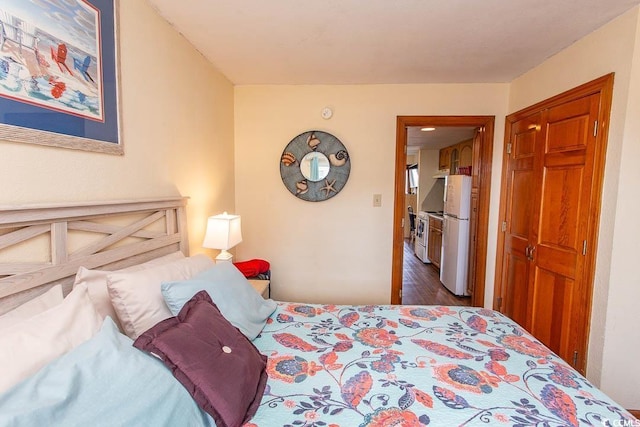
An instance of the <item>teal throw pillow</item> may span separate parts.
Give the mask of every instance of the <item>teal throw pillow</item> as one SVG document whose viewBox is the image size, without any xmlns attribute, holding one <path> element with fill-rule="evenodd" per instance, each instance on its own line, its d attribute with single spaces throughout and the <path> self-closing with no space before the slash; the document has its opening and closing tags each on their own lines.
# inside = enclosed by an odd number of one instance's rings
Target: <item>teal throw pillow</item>
<svg viewBox="0 0 640 427">
<path fill-rule="evenodd" d="M 275 311 L 277 305 L 272 299 L 266 300 L 257 293 L 241 272 L 231 263 L 226 262 L 217 264 L 211 268 L 200 273 L 189 280 L 183 281 L 162 282 L 161 289 L 165 301 L 173 315 L 177 315 L 185 304 L 197 293 L 202 290 L 206 291 L 225 318 L 251 340 L 255 339 L 262 330 L 271 314 Z"/>
</svg>

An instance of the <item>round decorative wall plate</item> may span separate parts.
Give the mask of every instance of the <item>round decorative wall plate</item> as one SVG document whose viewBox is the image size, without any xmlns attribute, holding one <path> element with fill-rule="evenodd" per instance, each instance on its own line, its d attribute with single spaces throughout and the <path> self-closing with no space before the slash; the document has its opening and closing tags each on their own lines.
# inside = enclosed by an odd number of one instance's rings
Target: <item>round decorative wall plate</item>
<svg viewBox="0 0 640 427">
<path fill-rule="evenodd" d="M 331 134 L 321 131 L 313 130 L 302 133 L 290 141 L 283 151 L 280 162 L 280 171 L 283 182 L 287 189 L 294 195 L 303 200 L 315 202 L 327 200 L 340 192 L 347 182 L 350 171 L 350 160 L 347 150 L 340 140 Z"/>
</svg>

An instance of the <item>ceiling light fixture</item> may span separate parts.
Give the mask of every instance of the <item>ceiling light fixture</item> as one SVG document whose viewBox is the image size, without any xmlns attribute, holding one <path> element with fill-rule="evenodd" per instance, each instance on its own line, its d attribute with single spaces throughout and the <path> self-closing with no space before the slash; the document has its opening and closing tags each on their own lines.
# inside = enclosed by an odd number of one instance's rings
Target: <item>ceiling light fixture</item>
<svg viewBox="0 0 640 427">
<path fill-rule="evenodd" d="M 435 127 L 426 127 L 419 129 L 424 132 L 434 131 L 435 129 Z"/>
</svg>

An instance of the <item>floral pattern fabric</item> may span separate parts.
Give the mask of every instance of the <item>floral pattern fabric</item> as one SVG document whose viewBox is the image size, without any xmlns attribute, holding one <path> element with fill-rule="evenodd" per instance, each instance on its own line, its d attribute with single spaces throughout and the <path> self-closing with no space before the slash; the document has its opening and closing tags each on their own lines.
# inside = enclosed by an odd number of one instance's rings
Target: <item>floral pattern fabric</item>
<svg viewBox="0 0 640 427">
<path fill-rule="evenodd" d="M 492 310 L 464 307 L 422 306 L 347 306 L 280 303 L 261 333 L 254 341 L 255 346 L 269 358 L 267 368 L 269 380 L 257 414 L 245 427 L 309 427 L 470 426 L 485 425 L 524 426 L 632 425 L 634 418 L 510 319 Z"/>
</svg>

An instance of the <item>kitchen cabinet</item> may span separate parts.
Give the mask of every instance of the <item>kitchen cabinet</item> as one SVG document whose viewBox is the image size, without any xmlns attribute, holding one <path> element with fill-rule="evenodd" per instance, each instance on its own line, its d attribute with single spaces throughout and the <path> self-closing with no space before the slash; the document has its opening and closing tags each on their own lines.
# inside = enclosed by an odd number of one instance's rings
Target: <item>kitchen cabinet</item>
<svg viewBox="0 0 640 427">
<path fill-rule="evenodd" d="M 449 164 L 450 174 L 458 174 L 458 169 L 460 165 L 459 162 L 459 154 L 458 145 L 455 145 L 450 147 L 450 162 Z"/>
<path fill-rule="evenodd" d="M 439 169 L 449 169 L 451 174 L 456 174 L 459 167 L 463 167 L 472 166 L 473 158 L 473 151 L 474 143 L 473 138 L 453 145 L 440 149 L 439 154 Z"/>
<path fill-rule="evenodd" d="M 442 241 L 442 232 L 443 218 L 430 215 L 429 218 L 428 244 L 427 255 L 432 264 L 436 267 L 440 269 Z"/>
<path fill-rule="evenodd" d="M 473 154 L 473 139 L 468 139 L 470 140 L 463 141 L 457 144 L 458 154 L 458 166 L 463 167 L 472 166 Z"/>
<path fill-rule="evenodd" d="M 439 150 L 439 169 L 442 170 L 446 169 L 450 169 L 450 161 L 451 147 L 446 147 Z"/>
</svg>

